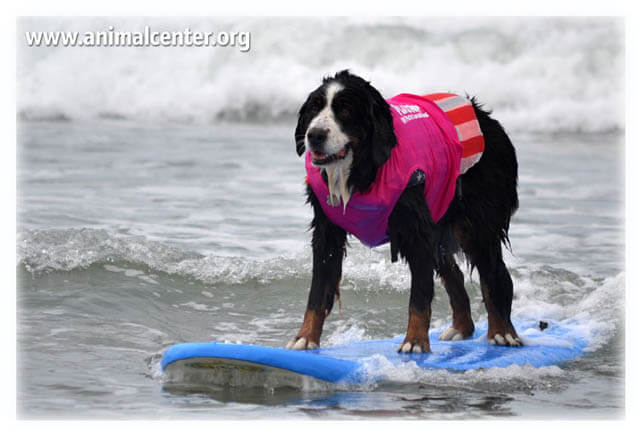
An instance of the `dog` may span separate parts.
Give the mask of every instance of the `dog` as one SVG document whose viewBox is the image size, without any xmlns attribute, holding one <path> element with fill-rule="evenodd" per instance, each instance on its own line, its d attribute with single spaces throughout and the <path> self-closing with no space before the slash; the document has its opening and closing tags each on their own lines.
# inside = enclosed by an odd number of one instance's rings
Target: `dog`
<svg viewBox="0 0 640 435">
<path fill-rule="evenodd" d="M 297 350 L 314 349 L 319 346 L 324 322 L 339 298 L 343 259 L 346 254 L 347 234 L 354 234 L 370 247 L 389 242 L 392 262 L 397 261 L 398 255 L 407 262 L 411 273 L 411 283 L 406 336 L 397 351 L 404 353 L 430 353 L 429 329 L 434 288 L 434 271 L 439 276 L 448 294 L 453 314 L 452 325 L 441 334 L 440 340 L 460 340 L 470 337 L 474 331 L 469 299 L 465 289 L 463 276 L 453 256 L 462 250 L 472 269 L 478 269 L 484 304 L 488 317 L 488 342 L 493 345 L 523 346 L 510 319 L 514 285 L 503 260 L 503 245 L 511 250 L 508 234 L 511 217 L 518 208 L 517 179 L 518 166 L 515 149 L 500 123 L 491 117 L 474 98 L 466 99 L 484 141 L 484 150 L 476 163 L 460 175 L 461 144 L 451 121 L 445 120 L 444 112 L 418 96 L 403 94 L 386 101 L 370 83 L 346 69 L 323 79 L 322 84 L 310 94 L 300 109 L 295 134 L 296 151 L 299 156 L 306 155 L 307 179 L 306 196 L 315 214 L 311 223 L 313 260 L 310 290 L 302 327 L 285 347 Z M 417 126 L 400 148 L 398 139 L 405 124 Z M 414 154 L 424 157 L 400 159 L 397 154 L 409 146 Z M 431 161 L 423 164 L 415 161 L 424 159 Z M 377 195 L 383 199 L 366 200 Z"/>
</svg>

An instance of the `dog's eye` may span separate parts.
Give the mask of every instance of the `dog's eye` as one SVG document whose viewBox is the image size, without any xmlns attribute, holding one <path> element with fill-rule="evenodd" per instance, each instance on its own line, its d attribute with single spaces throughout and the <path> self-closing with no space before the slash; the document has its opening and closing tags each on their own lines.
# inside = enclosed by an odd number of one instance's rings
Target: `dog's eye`
<svg viewBox="0 0 640 435">
<path fill-rule="evenodd" d="M 341 118 L 349 118 L 351 114 L 351 113 L 348 109 L 344 108 L 342 109 L 341 109 L 339 113 Z"/>
<path fill-rule="evenodd" d="M 314 110 L 321 110 L 324 104 L 324 100 L 320 97 L 315 97 L 317 98 L 313 98 L 310 102 L 310 108 Z"/>
</svg>

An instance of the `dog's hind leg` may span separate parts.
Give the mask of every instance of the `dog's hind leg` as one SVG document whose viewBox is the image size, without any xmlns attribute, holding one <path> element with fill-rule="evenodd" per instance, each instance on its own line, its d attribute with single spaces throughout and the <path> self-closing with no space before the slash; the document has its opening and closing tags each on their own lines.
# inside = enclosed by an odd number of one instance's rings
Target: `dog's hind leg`
<svg viewBox="0 0 640 435">
<path fill-rule="evenodd" d="M 458 267 L 452 254 L 448 254 L 444 256 L 442 263 L 438 267 L 438 273 L 445 288 L 448 294 L 453 314 L 453 324 L 443 332 L 439 338 L 441 340 L 461 340 L 470 336 L 474 331 L 474 324 L 471 315 L 469 298 L 464 287 L 464 278 L 463 274 Z"/>
<path fill-rule="evenodd" d="M 513 346 L 522 346 L 522 342 L 515 331 L 510 318 L 513 295 L 513 283 L 502 257 L 502 248 L 498 240 L 491 246 L 474 246 L 471 257 L 472 262 L 478 269 L 483 297 L 488 317 L 488 330 L 487 337 L 490 344 Z"/>
<path fill-rule="evenodd" d="M 499 122 L 491 118 L 475 101 L 474 107 L 485 141 L 485 149 L 480 160 L 460 177 L 460 197 L 456 215 L 455 235 L 471 263 L 479 272 L 483 299 L 488 315 L 488 340 L 491 344 L 521 346 L 522 342 L 518 337 L 510 319 L 513 294 L 513 282 L 504 263 L 502 254 L 503 244 L 509 246 L 508 232 L 512 215 L 518 209 L 517 180 L 518 165 L 514 146 Z"/>
</svg>

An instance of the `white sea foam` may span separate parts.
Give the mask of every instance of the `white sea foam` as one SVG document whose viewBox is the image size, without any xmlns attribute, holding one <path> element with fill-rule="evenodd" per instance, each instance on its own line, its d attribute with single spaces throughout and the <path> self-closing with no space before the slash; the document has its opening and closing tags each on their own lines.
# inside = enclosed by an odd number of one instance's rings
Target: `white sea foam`
<svg viewBox="0 0 640 435">
<path fill-rule="evenodd" d="M 44 30 L 103 31 L 111 24 L 118 30 L 140 31 L 145 25 L 164 30 L 219 30 L 252 32 L 252 49 L 247 54 L 231 48 L 27 48 L 22 38 L 18 38 L 17 110 L 23 119 L 83 119 L 101 117 L 141 120 L 209 123 L 216 120 L 267 121 L 292 116 L 323 76 L 347 67 L 366 77 L 388 97 L 401 92 L 422 93 L 448 91 L 478 95 L 510 131 L 548 131 L 597 132 L 624 128 L 624 90 L 622 85 L 624 53 L 622 20 L 605 18 L 456 18 L 373 18 L 359 19 L 245 18 L 185 19 L 159 18 L 130 19 L 112 18 L 32 18 L 19 20 L 19 32 Z"/>
<path fill-rule="evenodd" d="M 401 363 L 393 363 L 383 356 L 377 354 L 363 360 L 363 374 L 370 383 L 388 382 L 397 383 L 419 383 L 437 386 L 465 386 L 482 387 L 486 389 L 502 388 L 510 383 L 517 382 L 530 386 L 543 387 L 547 385 L 552 385 L 553 379 L 564 376 L 564 370 L 556 366 L 549 366 L 537 368 L 528 365 L 522 366 L 514 365 L 502 368 L 498 368 L 467 370 L 463 372 L 453 372 L 446 370 L 425 370 L 412 361 Z"/>
<path fill-rule="evenodd" d="M 371 338 L 366 332 L 365 328 L 355 323 L 348 323 L 340 320 L 337 328 L 325 337 L 323 337 L 323 346 L 327 347 L 345 345 L 367 340 L 371 340 Z"/>
<path fill-rule="evenodd" d="M 18 260 L 29 272 L 66 271 L 86 268 L 95 264 L 104 264 L 104 269 L 140 279 L 154 275 L 124 265 L 131 263 L 149 268 L 154 271 L 177 275 L 209 284 L 223 283 L 238 284 L 253 280 L 263 283 L 279 280 L 307 276 L 311 269 L 311 256 L 307 248 L 302 252 L 268 258 L 263 260 L 240 257 L 205 255 L 180 249 L 169 244 L 152 241 L 142 236 L 120 236 L 104 230 L 84 228 L 59 230 L 27 230 L 18 235 Z M 387 252 L 382 250 L 372 250 L 355 243 L 345 261 L 345 285 L 356 292 L 363 286 L 392 288 L 402 291 L 408 288 L 409 279 L 404 265 L 390 263 Z"/>
</svg>

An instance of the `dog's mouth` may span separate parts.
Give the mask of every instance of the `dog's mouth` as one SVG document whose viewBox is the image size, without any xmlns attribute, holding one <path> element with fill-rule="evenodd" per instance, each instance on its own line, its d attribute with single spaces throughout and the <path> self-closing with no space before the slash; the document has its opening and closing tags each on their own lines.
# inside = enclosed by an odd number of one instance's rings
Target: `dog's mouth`
<svg viewBox="0 0 640 435">
<path fill-rule="evenodd" d="M 317 166 L 321 166 L 325 165 L 344 159 L 347 155 L 350 148 L 351 142 L 349 142 L 341 149 L 337 152 L 329 155 L 323 153 L 319 153 L 314 151 L 311 152 L 312 156 L 312 163 Z"/>
</svg>

